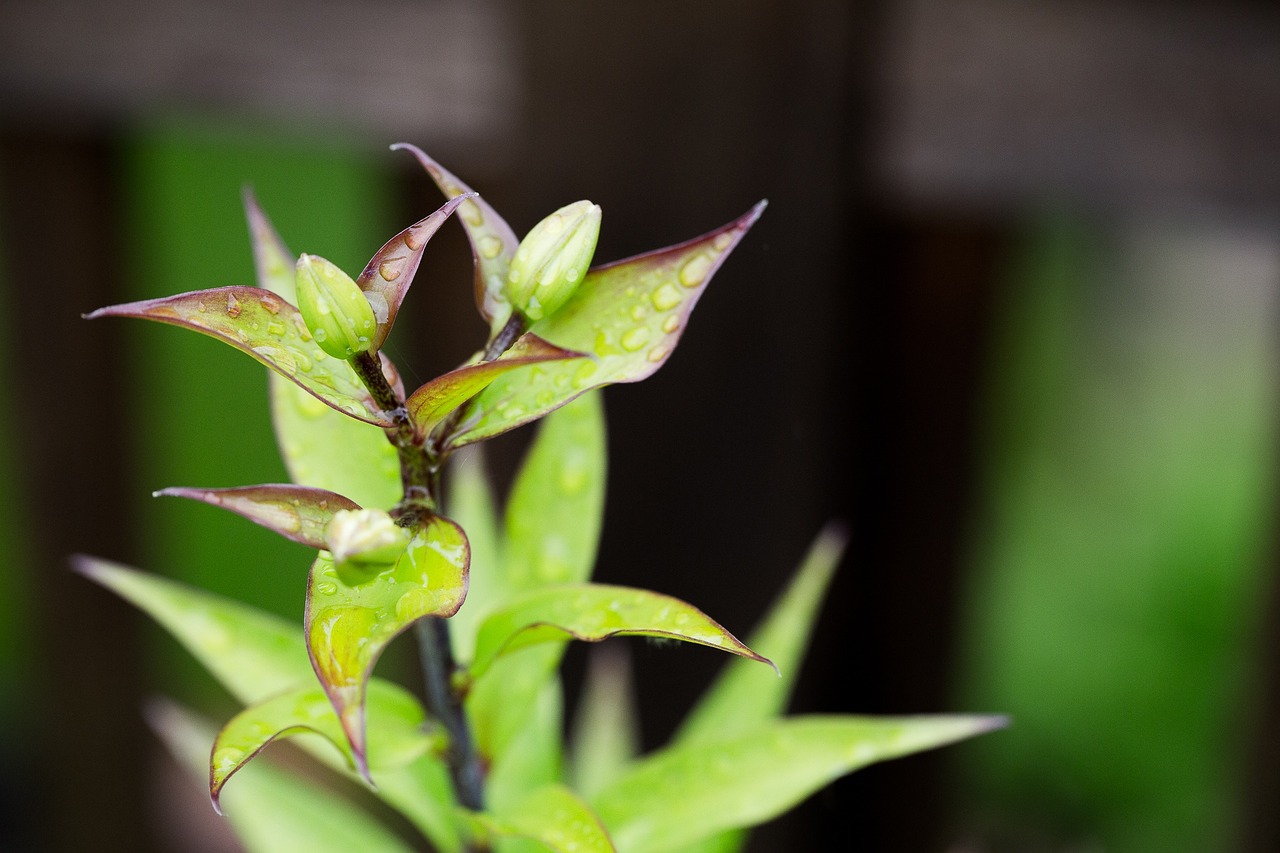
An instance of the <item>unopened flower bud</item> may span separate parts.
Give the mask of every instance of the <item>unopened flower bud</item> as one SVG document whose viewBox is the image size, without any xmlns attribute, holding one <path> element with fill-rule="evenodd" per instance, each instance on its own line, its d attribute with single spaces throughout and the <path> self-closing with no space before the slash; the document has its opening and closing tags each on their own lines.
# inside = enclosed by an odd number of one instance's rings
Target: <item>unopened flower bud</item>
<svg viewBox="0 0 1280 853">
<path fill-rule="evenodd" d="M 531 321 L 536 321 L 555 312 L 573 295 L 590 265 L 598 239 L 602 209 L 589 201 L 583 200 L 563 207 L 537 224 L 521 242 L 511 262 L 506 287 L 506 294 L 512 305 Z"/>
<path fill-rule="evenodd" d="M 373 308 L 355 281 L 334 264 L 321 257 L 303 254 L 297 262 L 295 273 L 298 307 L 305 323 L 322 350 L 333 357 L 346 360 L 369 349 L 376 330 L 376 320 Z"/>
<path fill-rule="evenodd" d="M 365 570 L 382 568 L 392 564 L 403 554 L 411 537 L 409 531 L 397 525 L 387 512 L 375 509 L 341 510 L 336 512 L 326 528 L 326 543 L 339 570 L 348 567 Z"/>
</svg>

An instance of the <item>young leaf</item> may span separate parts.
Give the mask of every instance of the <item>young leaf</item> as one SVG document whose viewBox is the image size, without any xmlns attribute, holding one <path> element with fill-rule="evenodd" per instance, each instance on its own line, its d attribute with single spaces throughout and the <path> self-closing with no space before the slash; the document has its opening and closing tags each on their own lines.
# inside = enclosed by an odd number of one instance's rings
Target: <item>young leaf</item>
<svg viewBox="0 0 1280 853">
<path fill-rule="evenodd" d="M 1001 727 L 1006 722 L 1000 717 L 956 716 L 877 718 L 842 716 L 810 716 L 771 721 L 723 739 L 666 748 L 636 763 L 592 801 L 619 849 L 634 853 L 664 853 L 726 830 L 757 825 L 784 812 L 830 782 L 868 764 L 934 748 Z"/>
<path fill-rule="evenodd" d="M 252 190 L 246 186 L 242 193 L 243 204 L 249 229 L 255 263 L 256 279 L 259 287 L 271 291 L 292 305 L 297 305 L 294 270 L 296 258 L 289 250 L 259 204 Z"/>
<path fill-rule="evenodd" d="M 452 446 L 459 446 L 495 436 L 541 417 L 589 389 L 613 383 L 641 381 L 663 365 L 677 345 L 692 309 L 716 270 L 763 211 L 763 201 L 744 216 L 708 234 L 685 243 L 592 269 L 576 292 L 557 312 L 533 325 L 530 330 L 560 347 L 597 356 L 595 361 L 551 364 L 515 371 L 495 381 L 473 401 Z"/>
<path fill-rule="evenodd" d="M 515 369 L 535 364 L 584 358 L 582 354 L 564 350 L 549 343 L 534 335 L 525 334 L 497 360 L 467 365 L 444 374 L 423 385 L 410 396 L 406 404 L 420 436 L 426 435 L 459 407 L 502 375 Z"/>
<path fill-rule="evenodd" d="M 355 768 L 355 758 L 327 696 L 320 686 L 314 684 L 292 689 L 246 708 L 230 720 L 218 733 L 213 745 L 209 769 L 210 793 L 216 810 L 220 794 L 228 779 L 273 741 L 306 731 L 319 733 L 341 751 L 350 767 Z M 369 765 L 371 771 L 402 767 L 431 749 L 433 739 L 423 728 L 425 713 L 415 697 L 394 683 L 374 679 L 370 681 L 367 702 L 370 716 Z"/>
<path fill-rule="evenodd" d="M 378 324 L 370 347 L 376 351 L 383 345 L 393 325 L 400 306 L 414 278 L 427 243 L 445 221 L 461 203 L 475 194 L 453 197 L 436 211 L 393 237 L 374 255 L 356 281 L 374 309 Z"/>
<path fill-rule="evenodd" d="M 364 703 L 365 686 L 376 660 L 388 643 L 417 620 L 429 616 L 447 617 L 455 613 L 465 597 L 469 556 L 467 541 L 460 527 L 436 515 L 419 531 L 397 563 L 368 577 L 348 578 L 338 572 L 329 553 L 322 551 L 313 564 L 309 577 L 304 623 L 308 650 L 315 670 L 336 711 L 351 745 L 360 773 L 368 777 L 365 746 Z"/>
<path fill-rule="evenodd" d="M 498 812 L 477 814 L 474 819 L 494 835 L 531 839 L 539 842 L 554 853 L 612 853 L 616 850 L 603 824 L 586 803 L 564 785 L 547 785 L 534 791 L 511 809 Z"/>
<path fill-rule="evenodd" d="M 601 646 L 592 649 L 589 657 L 586 678 L 573 729 L 570 776 L 574 790 L 587 797 L 593 796 L 622 773 L 639 752 L 640 746 L 639 722 L 633 694 L 630 660 L 624 646 Z"/>
<path fill-rule="evenodd" d="M 816 615 L 848 540 L 847 530 L 833 523 L 820 532 L 784 594 L 774 603 L 767 617 L 750 637 L 750 647 L 768 652 L 782 677 L 761 670 L 743 661 L 729 661 L 721 675 L 686 718 L 674 739 L 678 743 L 722 737 L 773 717 L 783 710 L 798 674 Z"/>
<path fill-rule="evenodd" d="M 325 528 L 337 511 L 359 509 L 358 505 L 341 495 L 325 490 L 302 486 L 282 484 L 213 489 L 171 487 L 154 492 L 154 496 L 172 496 L 189 498 L 230 510 L 293 541 L 317 549 L 326 549 Z"/>
<path fill-rule="evenodd" d="M 323 790 L 298 776 L 260 762 L 225 794 L 228 820 L 248 853 L 348 853 L 354 850 L 371 853 L 410 853 L 411 848 L 363 811 L 328 790 Z M 147 708 L 148 721 L 196 785 L 203 785 L 208 769 L 208 745 L 214 738 L 214 728 L 172 703 L 156 701 Z"/>
<path fill-rule="evenodd" d="M 329 406 L 354 418 L 384 427 L 393 425 L 391 419 L 379 410 L 348 364 L 329 356 L 317 346 L 296 308 L 269 291 L 254 287 L 231 286 L 106 307 L 85 315 L 90 319 L 105 316 L 120 316 L 154 320 L 203 333 L 239 349 L 304 389 Z"/>
<path fill-rule="evenodd" d="M 588 642 L 595 642 L 621 635 L 667 637 L 708 646 L 772 665 L 695 607 L 672 597 L 641 589 L 593 584 L 541 588 L 524 594 L 489 616 L 481 626 L 471 669 L 473 676 L 479 680 L 496 657 L 533 645 L 570 638 Z"/>
<path fill-rule="evenodd" d="M 458 212 L 472 249 L 475 268 L 474 292 L 477 307 L 481 315 L 490 324 L 491 338 L 499 332 L 510 317 L 512 309 L 503 292 L 510 262 L 519 244 L 518 238 L 502 217 L 481 197 L 475 196 L 464 202 Z M 448 198 L 472 192 L 470 188 L 415 146 L 405 143 L 391 146 L 392 150 L 407 150 L 415 157 Z"/>
</svg>

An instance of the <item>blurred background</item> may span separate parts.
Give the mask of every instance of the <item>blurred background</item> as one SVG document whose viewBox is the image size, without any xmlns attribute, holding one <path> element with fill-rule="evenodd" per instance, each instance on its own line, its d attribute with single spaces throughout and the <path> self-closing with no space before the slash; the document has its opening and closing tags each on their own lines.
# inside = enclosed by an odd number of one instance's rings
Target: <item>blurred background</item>
<svg viewBox="0 0 1280 853">
<path fill-rule="evenodd" d="M 415 142 L 480 191 L 522 232 L 551 209 L 585 196 L 606 210 L 597 259 L 611 260 L 702 234 L 768 197 L 769 211 L 718 274 L 672 362 L 651 381 L 607 392 L 612 451 L 609 504 L 598 579 L 662 589 L 698 604 L 735 632 L 747 632 L 826 520 L 845 519 L 853 542 L 828 601 L 793 710 L 860 713 L 1007 712 L 1013 727 L 963 746 L 871 768 L 844 779 L 756 835 L 753 850 L 1022 851 L 1272 851 L 1280 849 L 1280 598 L 1276 528 L 1280 152 L 1280 15 L 1268 4 L 1112 0 L 738 0 L 733 3 L 472 0 L 260 2 L 5 0 L 0 6 L 0 513 L 0 850 L 227 850 L 198 785 L 183 782 L 141 720 L 144 699 L 161 692 L 225 717 L 231 702 L 133 610 L 68 571 L 67 554 L 84 550 L 301 616 L 306 552 L 226 513 L 148 496 L 165 485 L 226 486 L 279 480 L 260 367 L 207 339 L 151 324 L 82 321 L 79 314 L 109 303 L 253 281 L 239 188 L 250 183 L 294 251 L 316 252 L 356 271 L 388 236 L 439 206 L 436 191 L 392 141 Z M 433 241 L 390 348 L 411 386 L 463 360 L 481 341 L 462 230 L 450 224 Z M 632 643 L 649 747 L 661 744 L 721 661 L 711 652 Z M 494 447 L 499 475 L 515 464 L 521 436 Z"/>
</svg>

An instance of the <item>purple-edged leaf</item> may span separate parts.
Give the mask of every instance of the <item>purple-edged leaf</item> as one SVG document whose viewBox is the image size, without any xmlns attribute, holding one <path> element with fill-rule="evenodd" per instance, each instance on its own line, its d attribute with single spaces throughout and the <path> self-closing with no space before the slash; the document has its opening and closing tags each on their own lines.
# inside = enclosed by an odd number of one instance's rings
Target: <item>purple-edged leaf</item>
<svg viewBox="0 0 1280 853">
<path fill-rule="evenodd" d="M 474 820 L 485 830 L 493 835 L 534 840 L 555 853 L 615 853 L 615 848 L 604 825 L 587 804 L 568 788 L 559 784 L 553 784 L 535 790 L 510 809 L 474 815 Z"/>
<path fill-rule="evenodd" d="M 489 616 L 480 627 L 471 672 L 479 679 L 497 656 L 536 644 L 571 639 L 594 642 L 621 635 L 665 637 L 705 645 L 772 665 L 770 661 L 754 652 L 700 610 L 678 599 L 646 590 L 595 584 L 580 584 L 537 589 L 515 599 Z"/>
<path fill-rule="evenodd" d="M 312 342 L 312 338 L 297 308 L 269 291 L 257 287 L 231 286 L 106 307 L 90 313 L 87 317 L 118 316 L 148 319 L 198 331 L 240 349 L 282 376 L 294 382 L 328 405 L 357 419 L 382 426 L 390 426 L 393 422 L 377 408 L 349 365 L 326 354 Z"/>
<path fill-rule="evenodd" d="M 525 334 L 497 360 L 467 365 L 437 377 L 419 388 L 410 396 L 406 404 L 420 435 L 427 434 L 459 407 L 501 376 L 513 370 L 530 365 L 583 358 L 581 353 L 568 351 L 553 345 L 533 334 Z"/>
<path fill-rule="evenodd" d="M 232 511 L 295 542 L 317 549 L 326 549 L 325 529 L 336 511 L 360 509 L 357 504 L 344 496 L 326 490 L 290 484 L 268 484 L 253 486 L 212 489 L 173 487 L 157 491 L 153 495 L 183 497 L 200 501 Z"/>
<path fill-rule="evenodd" d="M 456 612 L 465 597 L 470 551 L 463 531 L 455 523 L 436 515 L 413 538 L 402 557 L 392 566 L 356 583 L 337 571 L 330 554 L 322 552 L 313 564 L 309 578 L 304 621 L 307 644 L 313 667 L 338 715 L 361 773 L 366 776 L 364 690 L 375 662 L 390 641 L 417 620 L 429 616 L 447 617 Z"/>
<path fill-rule="evenodd" d="M 256 279 L 259 287 L 271 291 L 289 303 L 296 305 L 295 268 L 296 256 L 292 255 L 273 225 L 260 206 L 252 190 L 246 186 L 241 196 L 249 229 L 255 263 Z"/>
<path fill-rule="evenodd" d="M 328 697 L 319 685 L 314 684 L 292 689 L 246 708 L 231 719 L 219 732 L 212 746 L 209 770 L 210 793 L 216 809 L 220 793 L 227 780 L 273 741 L 304 732 L 314 732 L 329 740 L 343 755 L 349 766 L 355 768 L 355 759 Z M 370 681 L 367 700 L 369 717 L 375 723 L 370 728 L 368 751 L 369 768 L 373 771 L 403 767 L 428 751 L 433 746 L 433 737 L 424 730 L 425 714 L 417 699 L 407 691 L 393 683 L 375 679 Z"/>
<path fill-rule="evenodd" d="M 476 196 L 461 204 L 459 215 L 471 245 L 475 266 L 475 297 L 477 307 L 483 318 L 490 324 L 491 336 L 496 334 L 510 317 L 511 307 L 503 292 L 510 263 L 520 242 L 508 224 L 483 198 Z M 415 146 L 404 142 L 392 146 L 392 150 L 405 150 L 413 154 L 447 197 L 455 197 L 473 190 Z"/>
<path fill-rule="evenodd" d="M 451 445 L 456 447 L 495 436 L 538 418 L 589 389 L 613 383 L 641 381 L 663 366 L 677 345 L 694 306 L 721 263 L 763 211 L 763 201 L 739 219 L 694 240 L 591 270 L 574 296 L 555 313 L 533 325 L 530 331 L 561 347 L 595 356 L 595 360 L 537 365 L 502 376 L 477 396 Z"/>
<path fill-rule="evenodd" d="M 468 196 L 461 196 L 451 199 L 435 212 L 396 235 L 378 250 L 357 279 L 357 283 L 373 307 L 378 326 L 372 341 L 372 347 L 375 351 L 383 345 L 394 323 L 395 318 L 416 273 L 427 243 L 443 223 Z"/>
</svg>

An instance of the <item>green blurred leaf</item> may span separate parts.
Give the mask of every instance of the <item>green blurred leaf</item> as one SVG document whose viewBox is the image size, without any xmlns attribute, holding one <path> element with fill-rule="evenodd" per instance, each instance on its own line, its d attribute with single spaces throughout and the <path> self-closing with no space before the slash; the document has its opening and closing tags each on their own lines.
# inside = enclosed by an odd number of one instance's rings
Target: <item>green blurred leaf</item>
<svg viewBox="0 0 1280 853">
<path fill-rule="evenodd" d="M 639 753 L 640 737 L 638 714 L 634 699 L 630 663 L 626 648 L 621 646 L 600 646 L 592 650 L 573 730 L 571 757 L 569 768 L 573 788 L 584 796 L 591 797 L 620 775 Z"/>
<path fill-rule="evenodd" d="M 503 292 L 505 282 L 511 260 L 519 244 L 518 238 L 503 218 L 480 196 L 467 199 L 460 207 L 459 216 L 471 245 L 475 266 L 474 292 L 477 307 L 484 319 L 489 323 L 492 337 L 500 331 L 511 315 L 511 307 Z M 392 146 L 392 150 L 405 150 L 413 154 L 447 197 L 453 197 L 473 191 L 414 145 L 401 143 Z"/>
<path fill-rule="evenodd" d="M 379 410 L 349 365 L 328 355 L 312 342 L 312 337 L 296 308 L 269 291 L 255 287 L 231 286 L 106 307 L 86 315 L 90 320 L 107 315 L 148 319 L 200 332 L 241 350 L 282 376 L 297 384 L 326 405 L 357 419 L 382 426 L 392 426 L 390 418 Z"/>
<path fill-rule="evenodd" d="M 565 786 L 556 784 L 543 787 L 530 794 L 509 810 L 475 815 L 476 820 L 489 831 L 500 836 L 512 836 L 535 840 L 556 853 L 614 853 L 615 849 L 602 823 L 586 803 Z"/>
<path fill-rule="evenodd" d="M 365 758 L 364 687 L 377 659 L 388 643 L 417 620 L 429 616 L 448 617 L 458 610 L 466 594 L 469 554 L 466 536 L 455 523 L 435 515 L 416 535 L 396 564 L 366 577 L 354 577 L 335 568 L 331 555 L 322 551 L 314 562 L 309 577 L 304 624 L 308 649 L 316 672 L 338 714 L 351 745 L 361 774 L 368 776 Z"/>
<path fill-rule="evenodd" d="M 339 494 L 311 487 L 281 484 L 262 485 L 219 489 L 172 487 L 156 491 L 154 496 L 172 496 L 189 498 L 232 511 L 295 542 L 317 549 L 326 549 L 325 529 L 336 511 L 359 509 L 358 505 Z"/>
<path fill-rule="evenodd" d="M 400 307 L 414 278 L 427 243 L 445 221 L 466 197 L 456 197 L 448 201 L 438 210 L 396 235 L 378 250 L 355 281 L 369 299 L 378 319 L 377 332 L 370 343 L 375 351 L 381 348 L 391 330 Z"/>
<path fill-rule="evenodd" d="M 587 642 L 596 642 L 615 636 L 648 636 L 672 638 L 707 646 L 770 664 L 697 608 L 676 598 L 646 590 L 597 584 L 578 584 L 543 588 L 526 593 L 490 615 L 481 626 L 471 670 L 475 678 L 481 679 L 495 658 L 536 644 L 559 641 L 566 637 Z"/>
<path fill-rule="evenodd" d="M 548 784 L 561 781 L 563 773 L 562 752 L 563 706 L 563 690 L 558 678 L 544 678 L 540 688 L 519 719 L 519 727 L 505 740 L 500 751 L 492 755 L 483 752 L 489 769 L 486 781 L 486 803 L 490 809 L 501 809 L 521 799 L 531 791 Z M 559 655 L 549 655 L 553 667 L 559 660 Z"/>
<path fill-rule="evenodd" d="M 364 812 L 337 796 L 298 777 L 260 762 L 225 794 L 226 817 L 249 853 L 347 853 L 354 850 L 371 853 L 410 853 L 411 848 Z M 208 768 L 208 745 L 214 738 L 214 728 L 173 704 L 155 701 L 148 709 L 148 719 L 178 762 L 186 768 L 197 785 L 204 786 Z"/>
<path fill-rule="evenodd" d="M 692 309 L 721 263 L 763 211 L 763 201 L 741 218 L 694 240 L 590 270 L 573 297 L 552 315 L 534 324 L 530 330 L 558 346 L 596 356 L 596 360 L 540 365 L 516 371 L 496 380 L 468 406 L 465 427 L 454 440 L 455 447 L 498 435 L 543 416 L 587 390 L 612 383 L 641 381 L 662 367 L 678 343 Z"/>
<path fill-rule="evenodd" d="M 273 741 L 306 731 L 319 733 L 340 751 L 350 767 L 356 768 L 355 758 L 327 695 L 318 683 L 289 690 L 246 708 L 230 720 L 218 733 L 213 745 L 209 769 L 210 793 L 216 809 L 220 793 L 228 779 Z M 367 705 L 371 722 L 368 753 L 370 771 L 402 767 L 428 752 L 434 740 L 424 729 L 425 713 L 415 697 L 399 686 L 386 681 L 372 680 L 369 686 Z"/>
<path fill-rule="evenodd" d="M 784 709 L 799 672 L 815 619 L 835 570 L 847 544 L 848 534 L 843 526 L 829 525 L 820 533 L 785 591 L 774 603 L 765 619 L 750 638 L 750 647 L 768 652 L 781 677 L 744 661 L 729 661 L 724 671 L 683 722 L 673 741 L 677 743 L 723 737 L 775 716 Z"/>
<path fill-rule="evenodd" d="M 733 828 L 754 826 L 779 815 L 834 780 L 866 765 L 951 743 L 1004 725 L 1003 718 L 954 716 L 883 718 L 840 716 L 813 716 L 771 721 L 717 741 L 706 741 L 666 748 L 634 764 L 623 776 L 593 798 L 593 803 L 619 848 L 630 853 L 664 853 Z"/>
<path fill-rule="evenodd" d="M 253 250 L 257 283 L 260 288 L 269 290 L 292 305 L 297 305 L 295 281 L 295 256 L 291 253 L 258 202 L 252 190 L 246 187 L 242 194 L 242 198 Z"/>
<path fill-rule="evenodd" d="M 466 531 L 471 550 L 471 559 L 466 603 L 448 622 L 456 660 L 470 662 L 474 653 L 475 635 L 481 620 L 499 600 L 504 591 L 504 562 L 501 555 L 495 500 L 489 479 L 482 445 L 474 445 L 462 450 L 451 459 L 446 480 L 445 505 L 448 514 Z"/>
<path fill-rule="evenodd" d="M 581 354 L 564 350 L 551 344 L 532 334 L 525 334 L 497 360 L 467 365 L 437 377 L 416 390 L 405 403 L 413 418 L 419 435 L 425 436 L 458 408 L 502 375 L 516 369 L 535 364 L 581 358 Z"/>
</svg>

